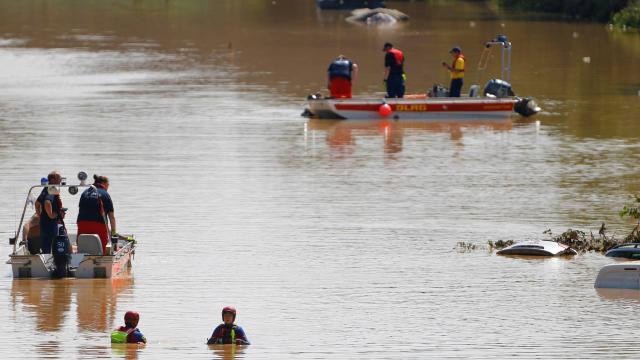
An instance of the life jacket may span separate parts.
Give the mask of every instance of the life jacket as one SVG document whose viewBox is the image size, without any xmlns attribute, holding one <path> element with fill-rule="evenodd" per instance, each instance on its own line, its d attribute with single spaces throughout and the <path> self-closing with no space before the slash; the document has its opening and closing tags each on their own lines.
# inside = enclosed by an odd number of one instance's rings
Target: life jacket
<svg viewBox="0 0 640 360">
<path fill-rule="evenodd" d="M 464 75 L 464 67 L 461 71 L 460 69 L 461 72 L 456 72 L 452 71 L 451 74 L 451 76 L 453 79 L 458 78 L 462 78 Z M 456 70 L 456 63 L 458 59 L 462 59 L 464 62 L 465 58 L 463 54 L 459 54 L 453 61 L 451 66 L 452 70 Z"/>
<path fill-rule="evenodd" d="M 404 62 L 404 56 L 402 51 L 398 49 L 394 48 L 392 48 L 387 51 L 392 54 L 393 54 L 396 61 L 396 65 L 398 66 L 402 66 Z"/>
<path fill-rule="evenodd" d="M 54 195 L 55 207 L 52 203 L 52 207 L 56 214 L 56 218 L 52 219 L 49 218 L 47 212 L 46 214 L 45 205 L 46 199 L 49 194 L 48 189 L 45 187 L 42 192 L 39 196 L 36 201 L 40 203 L 41 215 L 40 213 L 41 218 L 47 219 L 53 222 L 60 222 L 64 217 L 61 211 L 63 206 L 60 195 Z M 44 218 L 43 216 L 44 213 Z"/>
<path fill-rule="evenodd" d="M 113 330 L 111 334 L 111 343 L 124 344 L 128 343 L 128 339 L 129 335 L 135 331 L 136 331 L 136 328 L 130 328 L 120 327 L 120 328 Z"/>
<path fill-rule="evenodd" d="M 230 328 L 230 329 L 223 325 L 222 326 L 219 333 L 213 335 L 216 335 L 216 344 L 235 344 L 236 342 L 236 333 L 237 325 L 233 324 Z"/>
<path fill-rule="evenodd" d="M 335 59 L 331 64 L 329 68 L 329 74 L 330 78 L 337 77 L 342 77 L 351 80 L 352 76 L 352 62 L 346 59 Z"/>
</svg>

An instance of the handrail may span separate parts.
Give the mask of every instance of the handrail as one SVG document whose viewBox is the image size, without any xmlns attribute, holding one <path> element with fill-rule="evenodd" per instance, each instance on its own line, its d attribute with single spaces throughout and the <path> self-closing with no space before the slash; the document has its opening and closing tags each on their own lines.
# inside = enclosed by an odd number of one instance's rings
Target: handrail
<svg viewBox="0 0 640 360">
<path fill-rule="evenodd" d="M 88 184 L 79 184 L 59 184 L 35 185 L 30 187 L 23 207 L 22 213 L 18 227 L 15 232 L 15 236 L 12 238 L 10 238 L 10 242 L 13 246 L 13 250 L 12 255 L 16 255 L 18 239 L 22 230 L 22 226 L 23 224 L 26 211 L 32 191 L 37 188 L 43 188 L 51 186 L 56 186 L 62 188 L 69 188 L 74 187 L 78 188 L 83 187 L 88 187 L 93 186 Z"/>
<path fill-rule="evenodd" d="M 480 83 L 480 76 L 487 68 L 489 63 L 492 47 L 495 45 L 500 45 L 502 50 L 501 57 L 501 79 L 509 82 L 511 74 L 511 55 L 512 45 L 503 35 L 499 35 L 494 39 L 485 43 L 485 47 L 480 57 L 478 64 L 478 83 Z"/>
</svg>

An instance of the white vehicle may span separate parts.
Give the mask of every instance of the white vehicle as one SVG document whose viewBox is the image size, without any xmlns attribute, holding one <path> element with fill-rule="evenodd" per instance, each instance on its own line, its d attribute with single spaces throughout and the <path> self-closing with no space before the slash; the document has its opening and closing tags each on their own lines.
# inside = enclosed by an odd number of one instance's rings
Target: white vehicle
<svg viewBox="0 0 640 360">
<path fill-rule="evenodd" d="M 597 288 L 633 289 L 640 289 L 640 262 L 633 261 L 619 263 L 606 265 L 601 268 L 596 279 L 594 287 Z"/>
<path fill-rule="evenodd" d="M 81 278 L 109 278 L 116 277 L 129 267 L 135 252 L 136 242 L 133 236 L 122 236 L 112 237 L 111 242 L 106 245 L 107 253 L 103 254 L 102 242 L 97 234 L 84 234 L 77 237 L 75 233 L 68 232 L 67 236 L 71 247 L 71 253 L 67 255 L 67 268 L 64 272 L 66 276 Z M 26 242 L 21 240 L 21 233 L 27 208 L 32 198 L 32 194 L 35 189 L 42 189 L 46 187 L 53 187 L 57 192 L 66 187 L 71 195 L 77 194 L 80 188 L 87 188 L 93 186 L 85 183 L 87 176 L 83 171 L 78 174 L 80 184 L 68 185 L 65 180 L 59 185 L 42 184 L 33 186 L 29 189 L 20 220 L 15 236 L 10 239 L 10 245 L 14 245 L 7 264 L 11 265 L 14 278 L 50 278 L 56 270 L 54 254 L 31 253 L 29 249 L 27 242 L 37 240 L 27 238 Z"/>
<path fill-rule="evenodd" d="M 538 241 L 527 241 L 515 244 L 497 252 L 498 255 L 513 255 L 536 256 L 549 256 L 576 255 L 577 251 L 566 245 L 557 242 L 544 240 L 540 240 Z"/>
</svg>

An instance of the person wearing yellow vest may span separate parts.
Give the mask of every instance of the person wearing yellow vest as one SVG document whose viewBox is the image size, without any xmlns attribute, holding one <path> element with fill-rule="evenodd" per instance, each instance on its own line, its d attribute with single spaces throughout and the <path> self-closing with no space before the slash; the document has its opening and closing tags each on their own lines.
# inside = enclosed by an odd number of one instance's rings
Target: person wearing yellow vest
<svg viewBox="0 0 640 360">
<path fill-rule="evenodd" d="M 125 326 L 122 326 L 117 329 L 113 330 L 111 334 L 111 343 L 122 344 L 130 343 L 137 344 L 146 344 L 147 340 L 137 327 L 139 320 L 139 313 L 132 311 L 127 311 L 124 317 L 125 322 Z"/>
<path fill-rule="evenodd" d="M 450 76 L 451 80 L 449 97 L 460 97 L 463 84 L 464 75 L 465 67 L 465 60 L 461 48 L 456 46 L 450 50 L 450 54 L 451 54 L 453 58 L 453 62 L 450 66 L 445 62 L 442 63 L 443 67 L 447 68 L 450 72 Z"/>
</svg>

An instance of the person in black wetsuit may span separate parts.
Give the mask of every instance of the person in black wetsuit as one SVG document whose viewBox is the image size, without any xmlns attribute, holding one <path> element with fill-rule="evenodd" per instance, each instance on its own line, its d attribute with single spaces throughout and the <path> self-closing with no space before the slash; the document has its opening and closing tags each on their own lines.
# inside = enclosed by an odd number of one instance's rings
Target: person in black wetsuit
<svg viewBox="0 0 640 360">
<path fill-rule="evenodd" d="M 223 323 L 216 327 L 211 336 L 207 341 L 207 344 L 211 345 L 216 344 L 225 344 L 250 345 L 243 328 L 235 324 L 234 324 L 236 316 L 236 309 L 232 307 L 226 307 L 222 309 L 222 315 Z"/>
<path fill-rule="evenodd" d="M 36 201 L 35 208 L 39 218 L 41 245 L 40 252 L 44 254 L 50 254 L 53 241 L 58 235 L 58 226 L 63 221 L 65 214 L 61 199 L 59 193 L 59 187 L 53 186 L 61 183 L 62 177 L 58 171 L 52 171 L 47 177 L 49 185 L 43 189 Z"/>
</svg>

